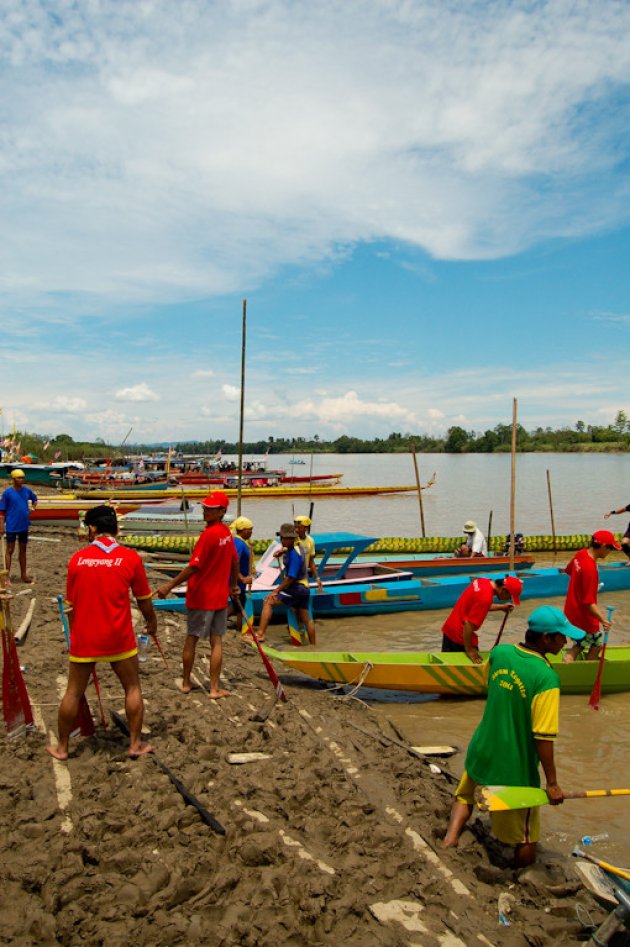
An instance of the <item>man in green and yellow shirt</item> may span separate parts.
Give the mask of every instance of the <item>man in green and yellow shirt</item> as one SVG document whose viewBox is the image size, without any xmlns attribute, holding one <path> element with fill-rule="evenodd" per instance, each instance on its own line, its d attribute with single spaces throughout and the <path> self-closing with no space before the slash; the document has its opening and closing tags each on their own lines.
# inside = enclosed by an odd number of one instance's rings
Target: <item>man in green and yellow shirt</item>
<svg viewBox="0 0 630 947">
<path fill-rule="evenodd" d="M 499 785 L 540 787 L 539 763 L 546 777 L 546 791 L 552 805 L 562 804 L 564 797 L 557 780 L 554 757 L 554 741 L 558 732 L 559 702 L 559 678 L 544 655 L 559 653 L 569 637 L 577 642 L 585 633 L 571 625 L 561 610 L 543 605 L 530 614 L 524 643 L 517 645 L 501 645 L 491 650 L 488 661 L 488 697 L 482 719 L 471 740 L 466 757 L 465 770 L 458 787 L 443 847 L 455 846 L 472 811 L 476 785 Z M 492 831 L 501 842 L 515 846 L 515 866 L 521 868 L 534 862 L 540 833 L 539 808 L 531 808 L 492 813 Z"/>
</svg>

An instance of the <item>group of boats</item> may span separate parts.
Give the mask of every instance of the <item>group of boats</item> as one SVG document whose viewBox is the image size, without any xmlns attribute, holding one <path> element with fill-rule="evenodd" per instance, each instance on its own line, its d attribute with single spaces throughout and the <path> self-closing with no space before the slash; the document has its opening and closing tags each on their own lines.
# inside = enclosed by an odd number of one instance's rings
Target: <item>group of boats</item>
<svg viewBox="0 0 630 947">
<path fill-rule="evenodd" d="M 323 591 L 313 588 L 310 600 L 313 615 L 317 618 L 372 615 L 421 610 L 450 609 L 468 585 L 479 576 L 500 577 L 508 571 L 510 560 L 503 555 L 467 561 L 450 557 L 399 553 L 366 557 L 365 552 L 375 541 L 374 537 L 340 532 L 314 536 Z M 486 692 L 483 668 L 472 664 L 466 655 L 416 652 L 363 653 L 327 652 L 299 649 L 282 650 L 267 648 L 268 655 L 318 680 L 340 684 L 361 684 L 368 687 L 464 696 L 481 696 Z M 532 556 L 523 555 L 515 558 L 514 569 L 523 583 L 522 599 L 548 598 L 565 595 L 569 578 L 562 568 L 535 568 Z M 272 542 L 258 563 L 249 601 L 254 617 L 259 615 L 265 598 L 281 581 L 277 542 Z M 609 692 L 630 689 L 630 648 L 612 647 L 607 650 L 602 690 Z M 572 664 L 557 663 L 562 690 L 567 693 L 588 693 L 594 684 L 598 662 L 578 661 Z M 603 593 L 630 589 L 630 570 L 625 561 L 599 564 Z M 185 611 L 185 586 L 175 590 L 176 598 L 155 602 L 157 610 Z M 180 562 L 155 564 L 160 571 L 176 575 L 183 566 Z M 292 643 L 299 643 L 299 637 L 292 636 Z"/>
</svg>

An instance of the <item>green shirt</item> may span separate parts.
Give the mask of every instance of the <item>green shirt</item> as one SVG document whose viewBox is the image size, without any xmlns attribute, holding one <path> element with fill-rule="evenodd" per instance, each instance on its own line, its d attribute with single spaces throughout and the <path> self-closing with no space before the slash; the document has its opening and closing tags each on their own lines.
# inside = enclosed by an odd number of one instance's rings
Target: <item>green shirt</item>
<svg viewBox="0 0 630 947">
<path fill-rule="evenodd" d="M 554 740 L 558 731 L 559 695 L 559 678 L 546 658 L 521 646 L 505 644 L 490 651 L 488 675 L 488 697 L 482 719 L 471 740 L 466 759 L 466 771 L 477 784 L 485 785 L 540 786 L 539 763 L 535 739 Z"/>
</svg>

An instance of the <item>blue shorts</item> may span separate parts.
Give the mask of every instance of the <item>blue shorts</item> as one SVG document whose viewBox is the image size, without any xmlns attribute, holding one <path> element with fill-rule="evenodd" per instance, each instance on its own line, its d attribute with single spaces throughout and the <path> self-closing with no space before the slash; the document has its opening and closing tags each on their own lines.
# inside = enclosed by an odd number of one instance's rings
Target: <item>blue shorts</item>
<svg viewBox="0 0 630 947">
<path fill-rule="evenodd" d="M 28 540 L 28 530 L 17 532 L 12 532 L 6 531 L 6 539 L 7 543 L 15 543 L 17 539 L 18 542 L 23 545 L 27 544 Z"/>
<path fill-rule="evenodd" d="M 300 583 L 296 584 L 278 593 L 278 598 L 287 606 L 294 609 L 308 609 L 310 593 L 310 588 Z"/>
</svg>

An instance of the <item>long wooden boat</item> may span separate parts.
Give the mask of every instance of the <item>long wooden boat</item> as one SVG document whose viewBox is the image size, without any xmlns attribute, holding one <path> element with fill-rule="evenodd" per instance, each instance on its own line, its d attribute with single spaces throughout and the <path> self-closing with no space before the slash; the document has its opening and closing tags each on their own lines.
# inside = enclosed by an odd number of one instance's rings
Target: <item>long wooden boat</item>
<svg viewBox="0 0 630 947">
<path fill-rule="evenodd" d="M 0 464 L 0 477 L 10 477 L 12 470 L 19 469 L 25 473 L 25 481 L 29 483 L 50 486 L 59 486 L 70 471 L 78 472 L 83 465 L 79 463 L 67 462 L 56 462 L 48 464 L 10 462 Z"/>
<path fill-rule="evenodd" d="M 47 502 L 47 498 L 41 498 L 38 502 L 36 508 L 31 511 L 30 517 L 31 523 L 41 526 L 48 525 L 78 525 L 81 513 L 94 506 L 99 505 L 102 501 L 51 501 Z M 124 515 L 139 509 L 139 504 L 130 502 L 114 504 L 117 514 Z"/>
<path fill-rule="evenodd" d="M 306 484 L 307 485 L 292 485 L 273 487 L 243 487 L 240 495 L 250 498 L 280 498 L 345 497 L 383 495 L 416 491 L 417 486 L 362 486 L 348 487 L 336 485 L 326 486 Z M 152 488 L 144 486 L 113 490 L 103 490 L 97 489 L 88 491 L 76 490 L 76 496 L 106 499 L 132 499 L 136 497 L 138 489 L 142 489 L 144 495 L 151 496 Z M 181 497 L 183 490 L 186 497 L 201 499 L 207 495 L 209 489 L 183 486 L 179 488 L 167 487 L 162 490 L 162 496 Z M 225 488 L 224 492 L 230 497 L 237 495 L 238 489 Z"/>
<path fill-rule="evenodd" d="M 266 655 L 312 678 L 329 683 L 354 685 L 360 682 L 364 687 L 420 693 L 430 695 L 446 695 L 462 697 L 483 697 L 487 692 L 486 681 L 487 665 L 473 665 L 465 654 L 412 652 L 317 652 L 303 648 L 284 651 L 264 646 Z M 559 676 L 561 692 L 565 694 L 586 694 L 591 692 L 598 669 L 598 661 L 578 661 L 568 664 L 562 663 L 562 655 L 549 657 Z M 626 692 L 630 690 L 630 647 L 614 646 L 607 648 L 602 677 L 602 693 Z"/>
</svg>

